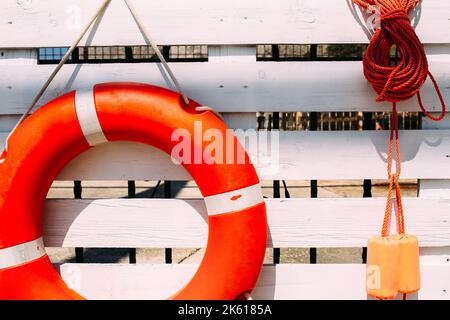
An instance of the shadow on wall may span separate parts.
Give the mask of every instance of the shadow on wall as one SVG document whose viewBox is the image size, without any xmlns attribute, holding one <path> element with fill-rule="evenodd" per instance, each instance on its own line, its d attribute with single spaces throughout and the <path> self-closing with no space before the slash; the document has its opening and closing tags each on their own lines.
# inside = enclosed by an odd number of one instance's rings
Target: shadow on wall
<svg viewBox="0 0 450 320">
<path fill-rule="evenodd" d="M 78 89 L 78 87 L 74 88 L 74 84 L 79 73 L 82 67 L 82 64 L 78 64 L 74 67 L 73 71 L 68 80 L 65 87 L 60 89 L 62 90 L 54 96 L 58 96 L 73 90 Z M 99 15 L 91 29 L 87 35 L 85 46 L 87 47 L 91 46 L 98 29 L 101 24 L 105 14 L 108 9 L 109 3 L 105 10 Z M 165 71 L 162 65 L 158 64 L 157 67 L 161 74 L 163 81 L 168 89 L 177 91 L 174 85 Z M 151 44 L 149 39 L 145 36 L 141 29 L 140 31 L 147 46 Z M 104 82 L 108 82 L 108 72 L 105 72 L 104 78 Z M 124 78 L 123 81 L 127 81 Z"/>
<path fill-rule="evenodd" d="M 84 263 L 119 263 L 129 259 L 129 249 L 125 248 L 120 248 L 116 249 L 110 248 L 86 248 L 83 253 Z M 266 265 L 258 281 L 258 289 L 254 291 L 253 296 L 256 299 L 261 296 L 265 299 L 273 299 L 275 296 L 276 272 L 276 265 Z M 158 188 L 153 187 L 136 194 L 136 198 L 165 198 L 164 189 L 165 184 L 162 181 Z M 193 208 L 202 218 L 207 223 L 208 216 L 203 202 L 198 201 L 189 203 Z M 176 197 L 185 186 L 188 183 L 181 181 L 180 181 L 170 183 L 171 193 L 171 197 Z M 79 213 L 91 203 L 91 201 L 80 201 L 77 211 Z M 77 263 L 75 256 L 70 257 L 70 258 L 60 261 L 58 265 L 66 263 Z M 268 236 L 267 247 L 274 247 L 270 230 L 268 230 Z M 77 218 L 78 214 L 74 214 L 68 224 L 70 226 Z M 160 255 L 164 255 L 164 251 L 161 251 Z M 183 259 L 182 259 L 177 263 L 182 263 Z M 186 252 L 186 256 L 190 253 Z"/>
<path fill-rule="evenodd" d="M 373 30 L 368 26 L 368 22 L 370 18 L 375 12 L 366 12 L 351 0 L 346 0 L 349 9 L 356 21 L 361 27 L 362 30 L 366 35 L 369 41 L 373 35 Z M 416 28 L 420 21 L 422 14 L 422 3 L 420 2 L 415 9 L 411 12 L 410 16 L 412 23 L 413 27 Z M 359 15 L 358 13 L 359 10 Z"/>
<path fill-rule="evenodd" d="M 129 257 L 129 249 L 125 248 L 86 248 L 83 252 L 84 263 L 117 263 Z M 165 198 L 164 193 L 165 186 L 165 182 L 161 182 L 158 187 L 149 188 L 143 191 L 136 194 L 136 198 Z M 176 198 L 180 191 L 185 187 L 187 182 L 183 181 L 173 181 L 170 183 L 171 195 L 172 198 Z M 70 258 L 61 261 L 60 263 L 76 263 L 76 259 L 75 255 Z M 76 215 L 72 218 L 72 222 L 76 219 Z M 197 212 L 200 212 L 198 208 L 195 208 Z M 202 217 L 204 220 L 208 218 Z M 81 208 L 80 212 L 83 210 Z"/>
<path fill-rule="evenodd" d="M 444 134 L 432 134 L 428 136 L 417 131 L 401 131 L 399 135 L 399 139 L 402 143 L 401 148 L 401 161 L 404 163 L 415 159 L 419 154 L 421 148 L 432 147 L 436 147 L 447 143 L 444 138 Z M 385 163 L 387 163 L 387 154 L 389 139 L 389 131 L 378 131 L 376 135 L 371 135 L 371 141 L 373 144 L 380 159 Z M 395 154 L 393 159 L 396 159 Z"/>
</svg>

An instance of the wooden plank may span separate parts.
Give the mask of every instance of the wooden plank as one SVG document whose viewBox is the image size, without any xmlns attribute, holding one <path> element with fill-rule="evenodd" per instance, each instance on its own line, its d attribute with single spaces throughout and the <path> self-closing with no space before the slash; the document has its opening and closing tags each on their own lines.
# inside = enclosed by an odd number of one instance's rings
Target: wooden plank
<svg viewBox="0 0 450 320">
<path fill-rule="evenodd" d="M 388 103 L 375 103 L 375 93 L 364 77 L 361 62 L 357 61 L 325 62 L 260 62 L 252 61 L 246 56 L 230 56 L 226 57 L 212 58 L 210 62 L 186 63 L 172 63 L 173 70 L 188 95 L 203 104 L 211 106 L 222 112 L 301 111 L 390 111 L 392 106 Z M 42 99 L 42 104 L 68 91 L 88 87 L 97 83 L 119 81 L 144 82 L 173 89 L 171 85 L 161 73 L 161 68 L 155 63 L 145 64 L 101 64 L 65 65 Z M 13 59 L 9 63 L 2 66 L 2 76 L 0 80 L 0 114 L 20 114 L 25 110 L 55 67 L 51 65 L 21 65 Z M 439 83 L 446 103 L 450 103 L 450 45 L 446 54 L 430 54 L 429 59 L 430 67 Z M 422 90 L 424 102 L 431 111 L 439 109 L 437 97 L 429 80 Z M 398 104 L 400 111 L 419 111 L 416 98 Z"/>
<path fill-rule="evenodd" d="M 104 200 L 48 200 L 45 211 L 44 232 L 47 247 L 102 247 L 121 248 L 136 247 L 140 248 L 151 247 L 197 248 L 205 247 L 207 238 L 207 215 L 203 200 L 159 199 L 110 199 Z M 269 232 L 268 247 L 286 248 L 293 247 L 361 247 L 366 246 L 368 238 L 380 232 L 384 212 L 385 200 L 381 198 L 339 199 L 267 199 Z M 427 200 L 407 197 L 404 202 L 408 232 L 418 235 L 422 247 L 437 247 L 450 246 L 450 199 Z"/>
<path fill-rule="evenodd" d="M 427 130 L 432 129 L 450 129 L 450 113 L 447 113 L 444 118 L 440 121 L 435 121 L 425 116 L 422 116 L 422 128 Z M 439 113 L 433 113 L 434 116 L 437 117 L 441 114 Z"/>
<path fill-rule="evenodd" d="M 450 179 L 420 179 L 418 186 L 418 193 L 419 197 L 424 198 L 448 198 L 450 195 Z"/>
<path fill-rule="evenodd" d="M 20 117 L 19 115 L 0 115 L 0 135 L 1 139 L 3 139 L 3 135 L 2 137 L 1 133 L 6 134 L 11 131 L 18 122 L 18 121 Z M 3 146 L 3 142 L 0 142 L 0 145 Z"/>
<path fill-rule="evenodd" d="M 248 0 L 244 2 L 236 0 L 219 1 L 195 0 L 188 3 L 183 0 L 155 0 L 151 1 L 134 0 L 135 7 L 159 44 L 248 44 L 271 43 L 364 43 L 368 41 L 366 34 L 359 23 L 365 24 L 361 11 L 349 2 L 332 0 L 318 1 L 309 0 L 305 1 L 289 0 L 276 1 L 264 0 Z M 0 6 L 0 20 L 5 21 L 0 26 L 0 33 L 10 35 L 2 40 L 2 46 L 11 47 L 68 46 L 75 38 L 100 5 L 101 0 L 73 0 L 69 2 L 62 2 L 57 0 L 37 1 L 2 0 Z M 123 1 L 114 0 L 98 24 L 83 43 L 99 45 L 127 45 L 143 43 L 142 38 Z M 429 0 L 423 2 L 419 16 L 415 23 L 419 37 L 426 43 L 450 43 L 450 36 L 447 31 L 450 27 L 449 15 L 450 5 L 447 1 Z"/>
<path fill-rule="evenodd" d="M 214 46 L 209 48 L 209 63 L 233 62 L 231 63 L 243 63 L 254 62 L 256 58 L 256 46 Z M 222 115 L 225 121 L 230 128 L 243 129 L 245 130 L 250 129 L 256 129 L 257 124 L 256 120 L 257 117 L 256 112 L 236 112 L 232 113 L 228 112 L 224 112 Z"/>
<path fill-rule="evenodd" d="M 432 265 L 450 265 L 450 247 L 446 246 L 448 247 L 421 247 L 420 250 L 420 254 L 422 263 L 424 263 Z"/>
<path fill-rule="evenodd" d="M 256 45 L 233 45 L 235 46 L 229 45 L 227 46 L 223 45 L 221 46 L 209 46 L 208 51 L 208 61 L 212 63 L 246 63 L 254 63 L 256 60 Z"/>
<path fill-rule="evenodd" d="M 420 179 L 418 186 L 418 196 L 422 198 L 450 198 L 450 179 Z M 422 116 L 422 128 L 428 130 L 445 130 L 450 129 L 450 114 L 446 114 L 446 116 L 440 121 L 434 121 L 429 118 L 425 116 Z M 435 112 L 434 116 L 436 117 L 440 114 L 436 113 Z M 434 160 L 430 165 L 432 166 L 434 164 Z"/>
<path fill-rule="evenodd" d="M 223 113 L 223 118 L 228 126 L 229 128 L 238 129 L 248 130 L 249 129 L 255 129 L 257 124 L 257 117 L 256 113 L 248 112 L 249 113 L 243 112 L 237 112 L 235 113 Z"/>
<path fill-rule="evenodd" d="M 60 271 L 63 278 L 70 286 L 88 299 L 166 299 L 180 289 L 194 275 L 198 265 L 161 265 L 79 264 L 64 264 L 60 266 Z M 365 265 L 328 265 L 324 264 L 320 265 L 281 264 L 274 266 L 264 266 L 259 281 L 251 296 L 256 300 L 290 299 L 307 300 L 313 299 L 328 300 L 367 299 L 364 282 L 365 278 Z M 408 299 L 449 299 L 450 283 L 450 265 L 425 265 L 421 266 L 422 287 L 419 293 L 408 295 Z"/>
<path fill-rule="evenodd" d="M 389 131 L 341 131 L 339 132 L 279 132 L 279 145 L 268 146 L 263 143 L 249 149 L 251 158 L 262 180 L 303 180 L 386 179 L 386 155 Z M 127 142 L 114 142 L 95 147 L 71 161 L 56 179 L 61 180 L 190 180 L 191 178 L 183 168 L 174 164 L 166 154 L 146 145 Z M 450 130 L 409 130 L 400 132 L 400 138 L 402 145 L 402 179 L 450 179 L 448 151 L 450 147 Z M 0 133 L 0 149 L 3 149 L 7 133 Z M 273 157 L 268 158 L 263 155 L 273 147 Z"/>
<path fill-rule="evenodd" d="M 0 67 L 8 66 L 31 65 L 36 65 L 38 57 L 38 52 L 34 49 L 12 49 L 0 48 Z"/>
<path fill-rule="evenodd" d="M 256 113 L 252 112 L 236 112 L 238 113 L 229 112 L 222 115 L 228 127 L 234 129 L 250 129 L 256 127 Z M 10 132 L 19 121 L 20 115 L 4 115 L 0 114 L 0 133 L 6 133 Z M 1 142 L 0 145 L 3 146 L 3 142 Z"/>
</svg>

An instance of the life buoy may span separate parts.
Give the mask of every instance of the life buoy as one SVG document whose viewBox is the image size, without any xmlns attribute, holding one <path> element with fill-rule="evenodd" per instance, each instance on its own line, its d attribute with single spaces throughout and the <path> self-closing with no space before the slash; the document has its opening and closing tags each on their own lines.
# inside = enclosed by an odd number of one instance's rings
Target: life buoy
<svg viewBox="0 0 450 320">
<path fill-rule="evenodd" d="M 54 268 L 45 252 L 42 236 L 42 212 L 47 193 L 54 179 L 67 163 L 83 152 L 96 145 L 109 141 L 134 141 L 154 146 L 169 154 L 177 142 L 170 138 L 175 128 L 182 128 L 194 135 L 193 123 L 200 120 L 204 129 L 214 128 L 225 134 L 227 126 L 210 111 L 196 112 L 197 103 L 193 101 L 186 107 L 179 94 L 162 88 L 141 84 L 121 83 L 97 84 L 92 90 L 72 92 L 51 101 L 25 120 L 9 138 L 8 145 L 0 159 L 0 299 L 83 299 L 80 295 L 69 289 Z M 266 245 L 267 231 L 266 210 L 257 175 L 244 150 L 246 163 L 183 163 L 184 168 L 189 172 L 203 194 L 208 212 L 209 235 L 205 255 L 195 275 L 183 289 L 173 295 L 172 299 L 234 299 L 253 290 L 261 269 Z M 201 148 L 203 153 L 208 143 L 192 140 L 192 148 Z M 234 151 L 243 151 L 242 147 L 233 134 Z"/>
</svg>

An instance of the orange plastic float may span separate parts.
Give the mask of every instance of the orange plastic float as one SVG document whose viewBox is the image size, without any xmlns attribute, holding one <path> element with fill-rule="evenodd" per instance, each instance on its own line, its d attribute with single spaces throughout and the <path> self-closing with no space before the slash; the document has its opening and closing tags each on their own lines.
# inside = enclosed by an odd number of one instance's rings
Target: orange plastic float
<svg viewBox="0 0 450 320">
<path fill-rule="evenodd" d="M 175 129 L 182 128 L 194 136 L 194 122 L 200 121 L 204 130 L 212 128 L 226 136 L 227 126 L 210 111 L 199 112 L 195 109 L 200 105 L 192 101 L 186 106 L 180 95 L 171 91 L 149 85 L 125 83 L 97 84 L 92 90 L 71 92 L 47 104 L 25 120 L 9 138 L 7 147 L 0 159 L 0 299 L 83 299 L 80 295 L 68 288 L 53 267 L 45 251 L 42 239 L 42 212 L 47 193 L 54 179 L 67 163 L 83 152 L 100 143 L 123 140 L 144 143 L 156 147 L 169 154 L 179 141 L 172 141 L 172 134 Z M 235 299 L 253 290 L 261 269 L 266 246 L 267 230 L 266 211 L 257 174 L 246 153 L 233 134 L 234 155 L 244 152 L 246 163 L 231 162 L 209 164 L 193 162 L 182 165 L 190 173 L 204 196 L 209 215 L 209 234 L 206 252 L 197 272 L 188 284 L 171 298 L 176 299 Z M 201 149 L 202 153 L 207 152 L 207 142 L 192 139 L 191 144 L 192 150 Z M 222 148 L 230 147 L 230 140 Z"/>
<path fill-rule="evenodd" d="M 392 236 L 388 237 L 374 237 L 369 240 L 367 252 L 367 293 L 371 296 L 381 299 L 388 299 L 396 297 L 399 290 L 399 277 L 400 273 L 398 261 L 399 259 L 399 253 L 398 236 Z"/>
<path fill-rule="evenodd" d="M 401 171 L 401 160 L 398 133 L 398 120 L 396 106 L 394 103 L 394 112 L 392 116 L 392 125 L 388 153 L 388 174 L 390 181 L 384 218 L 381 233 L 381 237 L 377 236 L 369 240 L 367 252 L 366 286 L 368 295 L 380 299 L 391 299 L 396 297 L 400 293 L 406 294 L 416 292 L 420 289 L 420 277 L 419 250 L 418 239 L 414 236 L 405 234 L 404 214 L 399 179 Z M 396 218 L 397 234 L 390 236 L 390 229 L 392 210 L 392 205 L 393 195 L 395 195 L 395 202 L 394 209 Z M 392 173 L 392 162 L 394 146 L 397 157 L 396 173 Z"/>
<path fill-rule="evenodd" d="M 367 293 L 371 296 L 380 299 L 394 299 L 399 293 L 406 294 L 417 292 L 420 288 L 420 279 L 419 250 L 418 241 L 415 236 L 395 234 L 397 235 L 381 237 L 374 237 L 369 240 L 368 245 L 367 270 Z"/>
<path fill-rule="evenodd" d="M 399 293 L 407 294 L 412 293 L 419 291 L 420 287 L 420 273 L 419 250 L 418 240 L 416 236 L 408 235 L 402 235 L 398 241 L 399 245 L 399 267 L 401 271 L 399 278 Z"/>
</svg>

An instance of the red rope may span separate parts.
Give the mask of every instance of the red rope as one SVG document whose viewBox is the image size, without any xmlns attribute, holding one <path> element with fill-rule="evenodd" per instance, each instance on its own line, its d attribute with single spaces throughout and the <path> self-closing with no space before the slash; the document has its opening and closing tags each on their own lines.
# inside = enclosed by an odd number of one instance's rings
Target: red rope
<svg viewBox="0 0 450 320">
<path fill-rule="evenodd" d="M 401 162 L 398 125 L 397 102 L 403 101 L 417 95 L 419 105 L 425 116 L 437 121 L 444 118 L 446 111 L 445 103 L 437 83 L 428 68 L 428 63 L 424 48 L 411 24 L 409 14 L 422 0 L 352 0 L 356 4 L 366 10 L 373 10 L 375 6 L 381 16 L 377 19 L 381 26 L 376 30 L 364 56 L 363 63 L 365 76 L 379 96 L 375 99 L 379 102 L 386 101 L 392 102 L 393 108 L 391 122 L 390 142 L 387 157 L 389 182 L 388 197 L 381 235 L 386 237 L 389 233 L 393 191 L 395 187 L 397 231 L 400 235 L 405 233 L 403 210 L 399 180 L 401 171 Z M 442 108 L 441 114 L 436 117 L 429 113 L 424 106 L 420 94 L 420 90 L 426 81 L 429 75 L 439 98 Z M 396 172 L 392 173 L 392 165 L 394 146 L 397 159 Z M 395 63 L 391 65 L 391 50 L 395 46 Z"/>
<path fill-rule="evenodd" d="M 395 195 L 397 210 L 395 210 L 396 214 L 397 232 L 399 234 L 405 234 L 404 218 L 404 214 L 399 180 L 401 172 L 401 160 L 399 139 L 398 118 L 396 103 L 393 103 L 393 110 L 391 120 L 391 124 L 390 139 L 387 158 L 387 167 L 389 179 L 389 185 L 386 206 L 381 235 L 384 237 L 388 236 L 390 232 L 390 222 L 392 202 L 392 192 L 395 187 Z M 396 165 L 396 171 L 392 173 L 392 164 L 394 148 L 394 144 L 395 142 Z"/>
<path fill-rule="evenodd" d="M 401 170 L 401 161 L 398 123 L 397 102 L 403 101 L 417 95 L 419 105 L 425 116 L 437 121 L 442 120 L 447 112 L 444 100 L 436 81 L 428 69 L 428 63 L 424 48 L 411 24 L 409 14 L 422 0 L 353 0 L 353 2 L 366 10 L 373 10 L 374 5 L 379 10 L 380 16 L 378 20 L 380 28 L 376 30 L 365 54 L 363 61 L 365 76 L 379 96 L 375 99 L 379 102 L 386 101 L 392 102 L 393 108 L 392 113 L 390 139 L 387 158 L 387 165 L 389 180 L 389 186 L 385 214 L 381 233 L 384 237 L 389 235 L 393 191 L 395 187 L 397 233 L 403 235 L 405 230 L 401 191 L 399 181 Z M 429 113 L 424 106 L 421 97 L 420 90 L 426 81 L 429 75 L 439 98 L 442 108 L 441 114 L 436 117 Z M 396 51 L 395 58 L 395 63 L 391 66 L 391 49 L 395 46 Z M 396 171 L 392 172 L 393 151 L 396 153 Z M 402 298 L 406 300 L 406 293 Z"/>
<path fill-rule="evenodd" d="M 436 81 L 428 69 L 428 63 L 424 48 L 411 24 L 409 13 L 419 4 L 421 0 L 353 0 L 354 3 L 367 10 L 374 7 L 378 8 L 380 15 L 379 21 L 381 27 L 376 30 L 364 56 L 363 63 L 365 76 L 378 94 L 377 101 L 401 102 L 417 95 L 419 105 L 425 115 L 434 120 L 441 120 L 445 115 L 445 103 Z M 420 90 L 429 76 L 430 76 L 441 102 L 442 112 L 440 116 L 434 117 L 427 111 L 422 102 Z M 391 66 L 391 48 L 395 46 L 400 55 L 400 60 L 395 66 Z"/>
</svg>

